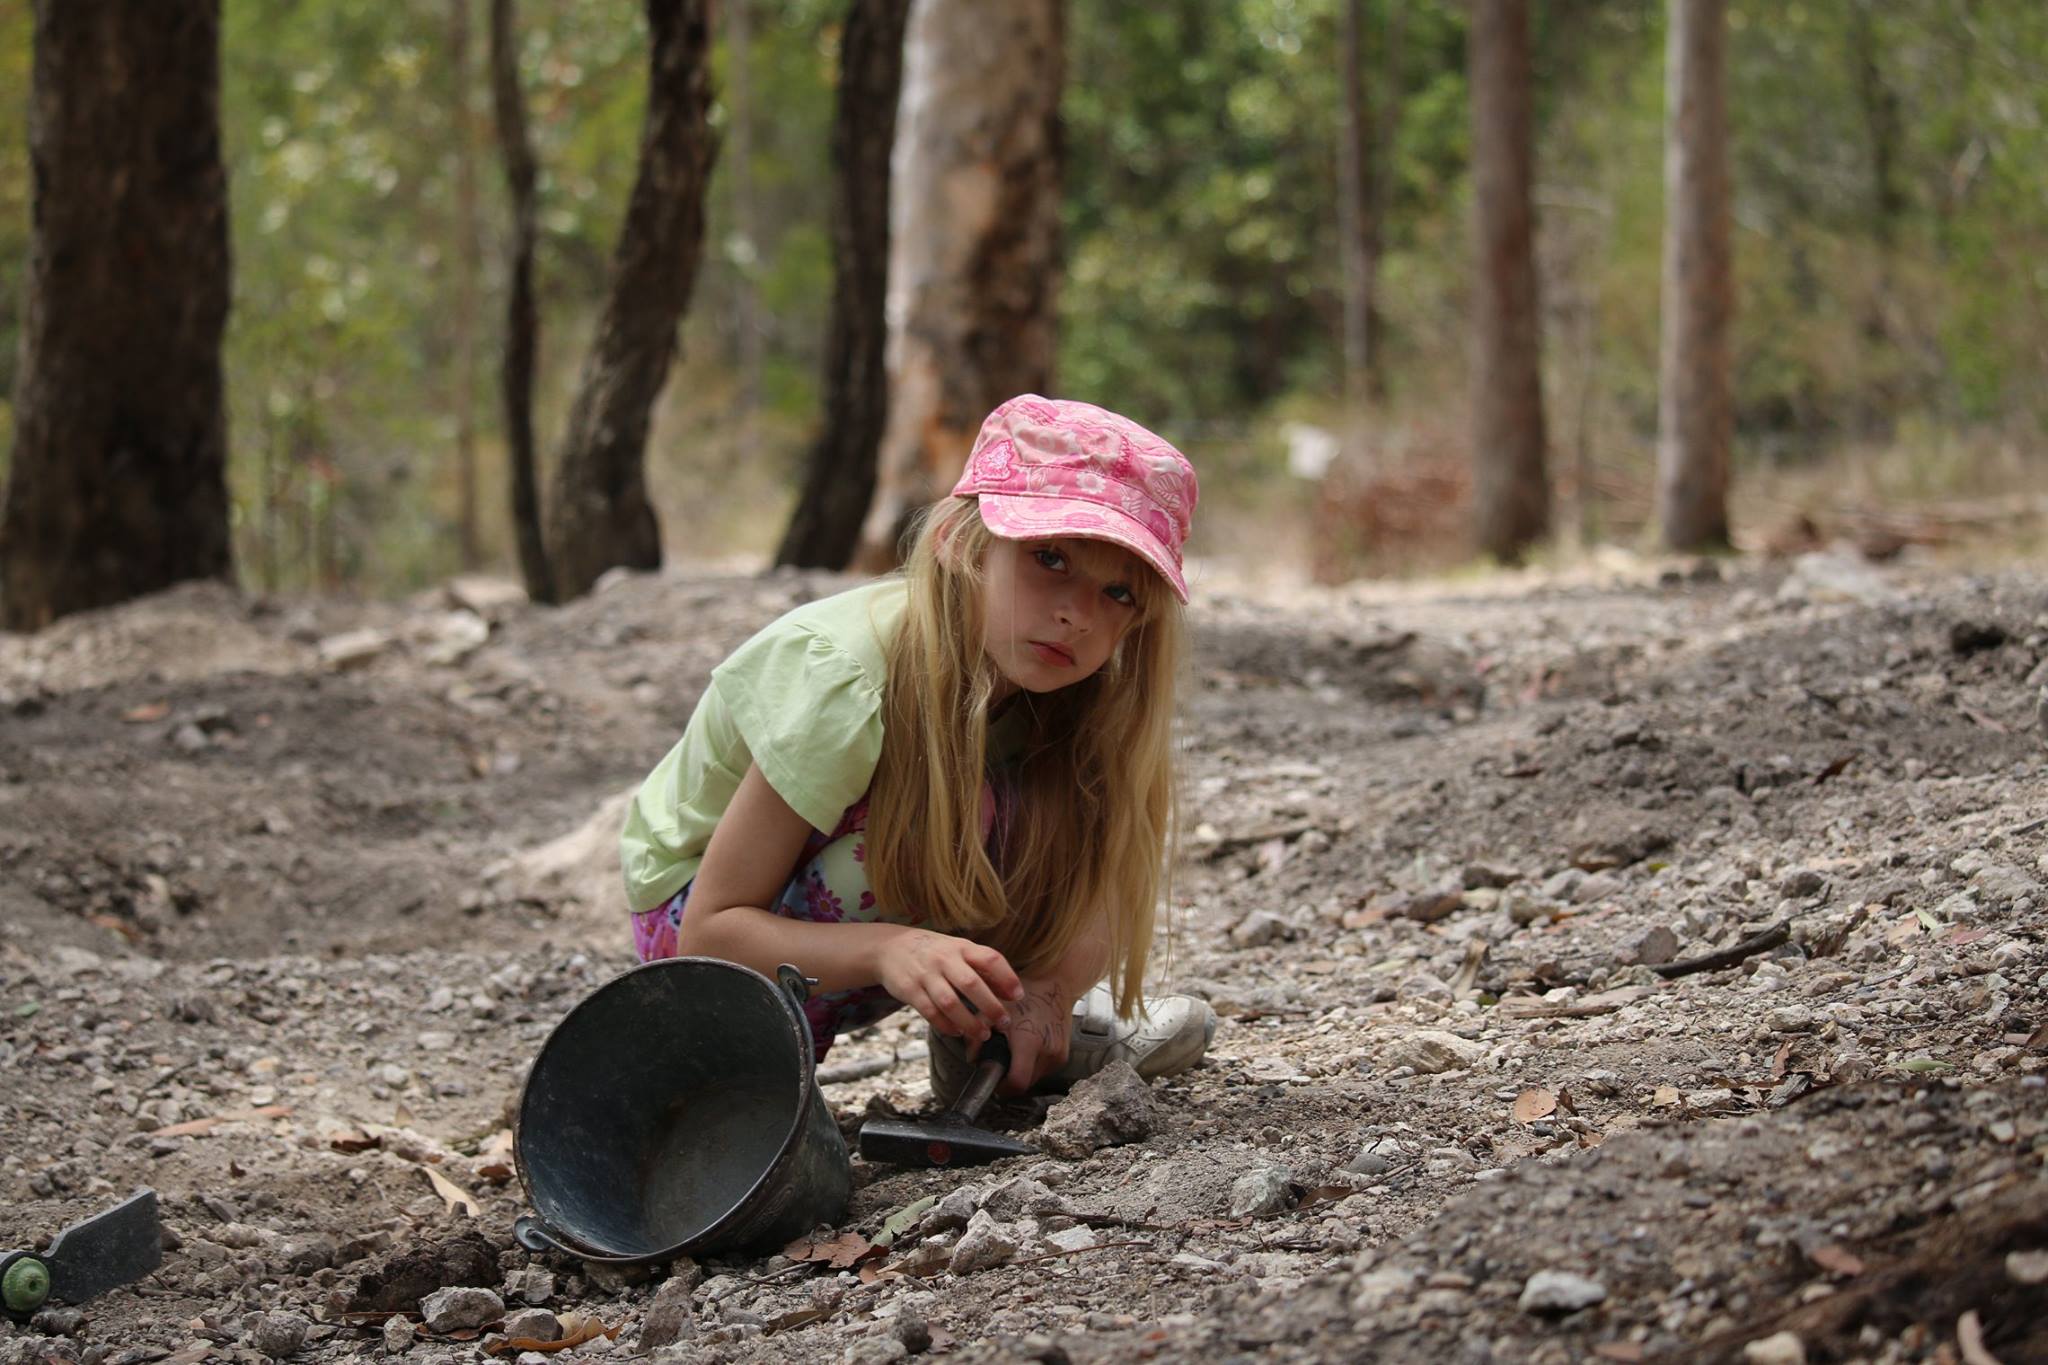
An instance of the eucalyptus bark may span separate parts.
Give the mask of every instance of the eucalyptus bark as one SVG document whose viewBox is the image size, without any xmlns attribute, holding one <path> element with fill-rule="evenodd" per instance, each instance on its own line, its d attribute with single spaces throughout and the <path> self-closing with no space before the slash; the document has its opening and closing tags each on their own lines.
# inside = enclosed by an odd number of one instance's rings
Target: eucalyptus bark
<svg viewBox="0 0 2048 1365">
<path fill-rule="evenodd" d="M 227 188 L 219 135 L 219 0 L 36 0 L 29 126 L 33 205 L 21 366 L 16 390 L 16 436 L 0 522 L 0 625 L 35 630 L 64 615 L 124 601 L 187 579 L 232 577 L 221 347 L 231 299 Z"/>
<path fill-rule="evenodd" d="M 1725 73 L 1726 0 L 1672 0 L 1667 51 L 1666 212 L 1662 287 L 1657 513 L 1665 547 L 1682 552 L 1725 547 L 1729 542 L 1726 495 L 1733 421 L 1730 341 L 1733 293 Z"/>
<path fill-rule="evenodd" d="M 1344 109 L 1339 145 L 1338 215 L 1343 287 L 1343 338 L 1344 390 L 1351 443 L 1359 445 L 1364 404 L 1385 392 L 1377 359 L 1379 320 L 1375 299 L 1380 240 L 1379 174 L 1372 101 L 1365 78 L 1365 0 L 1344 0 L 1340 54 Z"/>
<path fill-rule="evenodd" d="M 471 0 L 450 0 L 449 48 L 455 177 L 455 201 L 450 255 L 455 284 L 453 306 L 454 393 L 457 481 L 459 562 L 464 569 L 474 569 L 481 560 L 480 543 L 475 408 L 477 380 L 478 255 L 481 247 L 475 165 L 475 122 L 472 104 Z"/>
<path fill-rule="evenodd" d="M 894 563 L 909 516 L 950 489 L 986 413 L 1007 397 L 1051 388 L 1054 357 L 1063 150 L 1058 105 L 1063 82 L 1064 42 L 1062 0 L 1015 0 L 997 7 L 976 0 L 915 0 L 909 22 L 893 215 L 890 269 L 889 408 L 880 459 L 879 490 L 864 527 L 857 563 L 871 569 Z"/>
<path fill-rule="evenodd" d="M 808 453 L 804 486 L 775 558 L 778 564 L 844 569 L 852 560 L 875 488 L 878 456 L 888 405 L 885 311 L 890 240 L 891 161 L 902 82 L 904 40 L 911 0 L 851 0 L 841 38 L 839 83 L 832 139 L 834 175 L 832 242 L 835 284 L 827 330 L 824 422 Z"/>
<path fill-rule="evenodd" d="M 1475 0 L 1468 40 L 1473 113 L 1473 167 L 1476 244 L 1473 399 L 1473 484 L 1475 535 L 1479 548 L 1505 562 L 1518 562 L 1549 527 L 1550 496 L 1545 467 L 1546 436 L 1540 378 L 1540 332 L 1534 250 L 1532 99 L 1528 0 Z"/>
<path fill-rule="evenodd" d="M 538 603 L 558 600 L 542 529 L 532 408 L 532 390 L 537 348 L 538 320 L 533 281 L 537 226 L 536 165 L 528 131 L 518 68 L 518 44 L 512 0 L 490 0 L 490 62 L 495 125 L 512 207 L 513 229 L 508 249 L 507 323 L 501 363 L 501 387 L 510 478 L 513 528 L 524 583 L 530 598 Z"/>
<path fill-rule="evenodd" d="M 661 561 L 660 529 L 646 490 L 644 458 L 651 413 L 676 353 L 678 325 L 690 298 L 702 252 L 705 195 L 717 149 L 710 125 L 710 0 L 648 0 L 646 11 L 651 44 L 650 83 L 636 179 L 613 260 L 611 285 L 594 341 L 583 366 L 555 473 L 550 557 L 557 591 L 565 598 L 584 594 L 610 568 L 654 569 Z"/>
</svg>

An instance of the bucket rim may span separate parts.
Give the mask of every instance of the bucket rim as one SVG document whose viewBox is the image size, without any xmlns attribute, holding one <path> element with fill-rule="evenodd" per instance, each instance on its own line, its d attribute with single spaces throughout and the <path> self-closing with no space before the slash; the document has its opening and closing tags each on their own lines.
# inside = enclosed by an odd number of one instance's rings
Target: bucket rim
<svg viewBox="0 0 2048 1365">
<path fill-rule="evenodd" d="M 806 1114 L 814 1096 L 815 1056 L 809 1024 L 793 991 L 755 969 L 722 958 L 686 956 L 657 959 L 630 967 L 597 986 L 557 1021 L 535 1054 L 522 1084 L 513 1126 L 514 1161 L 527 1202 L 539 1224 L 550 1237 L 579 1258 L 613 1264 L 655 1264 L 688 1255 L 708 1245 L 739 1220 L 763 1189 L 769 1186 L 786 1169 L 804 1135 Z M 527 1100 L 533 1080 L 558 1039 L 584 1009 L 603 994 L 644 973 L 680 967 L 726 969 L 754 982 L 781 1007 L 781 1015 L 799 1042 L 800 1065 L 796 1088 L 796 1115 L 773 1158 L 765 1164 L 760 1175 L 727 1210 L 695 1236 L 659 1250 L 626 1252 L 593 1247 L 584 1239 L 556 1226 L 543 1212 L 535 1194 L 533 1171 L 525 1155 Z"/>
</svg>

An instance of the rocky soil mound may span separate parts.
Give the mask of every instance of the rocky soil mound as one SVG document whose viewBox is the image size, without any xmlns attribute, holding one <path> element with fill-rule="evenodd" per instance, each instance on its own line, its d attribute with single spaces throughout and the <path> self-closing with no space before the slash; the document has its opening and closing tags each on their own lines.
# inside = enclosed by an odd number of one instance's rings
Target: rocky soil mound
<svg viewBox="0 0 2048 1365">
<path fill-rule="evenodd" d="M 1208 996 L 1224 1019 L 1207 1061 L 1151 1088 L 1126 1075 L 997 1115 L 1044 1155 L 938 1174 L 857 1166 L 846 1219 L 780 1250 L 629 1271 L 521 1250 L 510 1223 L 525 1207 L 506 1125 L 527 1064 L 566 1011 L 632 960 L 612 860 L 620 800 L 679 733 L 713 663 L 776 612 L 846 584 L 830 577 L 625 576 L 571 607 L 537 610 L 495 584 L 462 581 L 408 604 L 272 603 L 196 586 L 0 644 L 0 1241 L 24 1249 L 145 1185 L 162 1200 L 164 1265 L 141 1283 L 0 1328 L 0 1362 L 906 1360 L 1971 1361 L 2048 1360 L 2048 746 L 2048 578 L 2020 570 L 1974 577 L 1818 555 L 1790 565 L 1621 570 L 1595 581 L 1199 595 L 1185 696 L 1187 807 L 1162 984 Z M 821 1076 L 840 1122 L 929 1106 L 922 1033 L 898 1017 L 841 1042 Z"/>
</svg>

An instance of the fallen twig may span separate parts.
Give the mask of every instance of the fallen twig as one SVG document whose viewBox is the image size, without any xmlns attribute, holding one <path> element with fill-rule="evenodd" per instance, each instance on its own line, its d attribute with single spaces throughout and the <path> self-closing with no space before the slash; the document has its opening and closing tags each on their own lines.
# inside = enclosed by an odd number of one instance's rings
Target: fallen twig
<svg viewBox="0 0 2048 1365">
<path fill-rule="evenodd" d="M 928 1050 L 918 1045 L 887 1056 L 833 1064 L 817 1069 L 816 1078 L 818 1085 L 831 1085 L 851 1082 L 885 1073 L 905 1063 L 924 1059 L 928 1054 Z"/>
<path fill-rule="evenodd" d="M 1724 949 L 1698 957 L 1656 966 L 1652 970 L 1667 980 L 1702 972 L 1715 971 L 1736 965 L 1750 957 L 1788 942 L 1790 938 L 1790 920 L 1783 920 L 1763 931 Z"/>
</svg>

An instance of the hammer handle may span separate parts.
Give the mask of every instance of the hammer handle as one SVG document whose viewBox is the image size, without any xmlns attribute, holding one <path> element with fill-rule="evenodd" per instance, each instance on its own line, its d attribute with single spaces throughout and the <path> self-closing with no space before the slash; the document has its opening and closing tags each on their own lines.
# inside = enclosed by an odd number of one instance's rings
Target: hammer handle
<svg viewBox="0 0 2048 1365">
<path fill-rule="evenodd" d="M 975 1062 L 975 1069 L 952 1107 L 954 1113 L 967 1123 L 972 1124 L 1011 1065 L 1012 1055 L 1006 1035 L 996 1031 L 982 1046 Z"/>
</svg>

